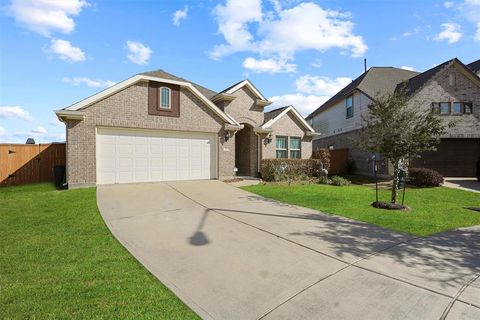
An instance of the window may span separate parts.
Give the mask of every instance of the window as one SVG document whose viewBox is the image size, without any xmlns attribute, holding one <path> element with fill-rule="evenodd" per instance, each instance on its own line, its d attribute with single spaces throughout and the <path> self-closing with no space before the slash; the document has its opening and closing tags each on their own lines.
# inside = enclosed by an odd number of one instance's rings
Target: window
<svg viewBox="0 0 480 320">
<path fill-rule="evenodd" d="M 287 137 L 285 136 L 276 136 L 276 158 L 286 158 L 288 157 L 287 150 Z"/>
<path fill-rule="evenodd" d="M 467 114 L 471 114 L 472 112 L 472 103 L 465 103 L 463 104 L 464 106 L 464 113 Z"/>
<path fill-rule="evenodd" d="M 308 122 L 310 126 L 313 126 L 313 117 L 309 119 Z"/>
<path fill-rule="evenodd" d="M 452 108 L 452 113 L 455 114 L 459 114 L 463 113 L 463 103 L 459 102 L 454 102 Z"/>
<path fill-rule="evenodd" d="M 346 98 L 346 118 L 350 118 L 353 117 L 353 95 L 351 95 Z"/>
<path fill-rule="evenodd" d="M 160 87 L 159 92 L 160 90 L 159 99 L 159 107 L 163 109 L 170 109 L 171 107 L 171 89 L 166 87 Z"/>
<path fill-rule="evenodd" d="M 295 159 L 300 159 L 301 157 L 301 138 L 299 137 L 290 137 L 290 158 Z"/>
<path fill-rule="evenodd" d="M 440 114 L 440 104 L 438 103 L 432 103 L 432 113 L 435 114 Z"/>
<path fill-rule="evenodd" d="M 450 102 L 441 102 L 440 105 L 440 113 L 443 114 L 449 114 L 450 112 Z"/>
</svg>

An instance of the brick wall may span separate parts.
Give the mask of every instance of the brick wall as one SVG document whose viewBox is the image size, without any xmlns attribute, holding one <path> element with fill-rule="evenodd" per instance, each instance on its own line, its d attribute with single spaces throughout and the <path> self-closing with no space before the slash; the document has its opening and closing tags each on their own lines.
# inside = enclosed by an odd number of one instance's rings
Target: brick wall
<svg viewBox="0 0 480 320">
<path fill-rule="evenodd" d="M 301 150 L 301 157 L 305 159 L 309 159 L 312 154 L 312 138 L 306 136 L 302 126 L 295 117 L 288 113 L 273 124 L 272 140 L 268 145 L 263 144 L 263 138 L 262 141 L 262 159 L 275 158 L 276 156 L 276 149 L 275 136 L 277 135 L 291 137 L 302 137 Z"/>
<path fill-rule="evenodd" d="M 229 177 L 233 175 L 235 149 L 234 138 L 225 143 L 224 138 L 223 121 L 200 100 L 187 89 L 182 88 L 180 92 L 180 118 L 148 115 L 148 89 L 147 82 L 135 84 L 119 92 L 96 103 L 85 110 L 86 115 L 84 121 L 77 121 L 71 120 L 67 121 L 67 155 L 68 179 L 70 186 L 91 185 L 96 183 L 95 130 L 96 126 L 153 129 L 175 130 L 217 133 L 219 144 L 218 164 L 219 168 L 219 178 Z"/>
</svg>

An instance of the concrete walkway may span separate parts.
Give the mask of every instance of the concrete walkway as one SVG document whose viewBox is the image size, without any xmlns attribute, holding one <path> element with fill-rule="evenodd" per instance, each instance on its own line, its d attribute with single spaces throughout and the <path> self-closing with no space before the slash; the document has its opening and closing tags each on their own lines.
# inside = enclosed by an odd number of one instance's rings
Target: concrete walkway
<svg viewBox="0 0 480 320">
<path fill-rule="evenodd" d="M 443 186 L 451 188 L 461 189 L 462 190 L 480 193 L 480 180 L 479 182 L 477 178 L 463 178 L 451 177 L 453 178 L 445 177 Z"/>
<path fill-rule="evenodd" d="M 98 186 L 97 196 L 99 209 L 110 230 L 127 249 L 161 281 L 203 318 L 208 319 L 480 319 L 480 226 L 441 234 L 428 238 L 418 238 L 393 232 L 374 226 L 263 198 L 218 181 L 189 181 L 149 184 Z"/>
</svg>

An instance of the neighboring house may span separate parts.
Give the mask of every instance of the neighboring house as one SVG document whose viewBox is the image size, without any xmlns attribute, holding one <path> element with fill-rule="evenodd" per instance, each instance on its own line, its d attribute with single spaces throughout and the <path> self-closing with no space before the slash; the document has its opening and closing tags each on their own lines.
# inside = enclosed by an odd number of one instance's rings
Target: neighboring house
<svg viewBox="0 0 480 320">
<path fill-rule="evenodd" d="M 378 93 L 392 93 L 406 87 L 409 104 L 421 106 L 426 111 L 438 113 L 446 122 L 455 121 L 457 126 L 448 129 L 447 134 L 442 137 L 437 151 L 423 154 L 421 158 L 415 160 L 414 165 L 418 167 L 428 167 L 439 171 L 446 176 L 475 176 L 475 165 L 480 156 L 480 79 L 478 75 L 480 67 L 480 62 L 476 61 L 466 66 L 462 62 L 455 58 L 422 73 L 415 72 L 391 67 L 372 67 L 313 112 L 306 119 L 315 130 L 322 133 L 322 137 L 314 138 L 313 149 L 323 148 L 338 149 L 345 148 L 349 149 L 350 158 L 354 160 L 358 173 L 371 175 L 374 169 L 371 160 L 372 155 L 358 148 L 357 142 L 362 124 L 362 118 L 368 114 L 368 106 Z M 380 169 L 383 174 L 391 173 L 391 166 L 387 164 Z"/>
<path fill-rule="evenodd" d="M 236 166 L 239 175 L 258 175 L 260 159 L 269 157 L 306 158 L 311 157 L 311 142 L 314 131 L 293 107 L 284 108 L 281 112 L 264 113 L 264 107 L 271 104 L 250 81 L 244 80 L 218 93 L 186 80 L 159 70 L 136 75 L 109 88 L 61 110 L 54 111 L 59 119 L 66 123 L 67 151 L 67 181 L 70 187 L 104 184 L 196 179 L 226 179 L 234 176 Z"/>
</svg>

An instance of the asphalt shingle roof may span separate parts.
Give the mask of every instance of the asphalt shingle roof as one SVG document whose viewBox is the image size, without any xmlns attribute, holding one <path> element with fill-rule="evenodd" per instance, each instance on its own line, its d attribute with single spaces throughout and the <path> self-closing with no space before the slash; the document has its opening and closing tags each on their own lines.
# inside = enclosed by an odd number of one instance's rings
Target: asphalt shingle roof
<svg viewBox="0 0 480 320">
<path fill-rule="evenodd" d="M 307 119 L 332 106 L 342 99 L 351 94 L 353 90 L 358 89 L 373 98 L 378 93 L 393 93 L 397 86 L 397 84 L 409 79 L 419 74 L 417 72 L 391 67 L 371 67 L 369 70 L 358 77 L 309 115 Z"/>
<path fill-rule="evenodd" d="M 468 68 L 478 75 L 480 75 L 480 59 L 466 65 Z"/>
<path fill-rule="evenodd" d="M 287 106 L 283 107 L 281 107 L 264 113 L 264 123 L 265 123 L 279 115 L 279 114 L 287 108 L 289 107 Z"/>
<path fill-rule="evenodd" d="M 210 99 L 217 94 L 215 91 L 211 90 L 193 82 L 183 78 L 179 77 L 178 77 L 163 70 L 159 69 L 160 70 L 157 70 L 141 73 L 143 75 L 162 78 L 172 80 L 187 82 L 191 83 L 194 87 L 198 90 L 208 99 Z"/>
</svg>

